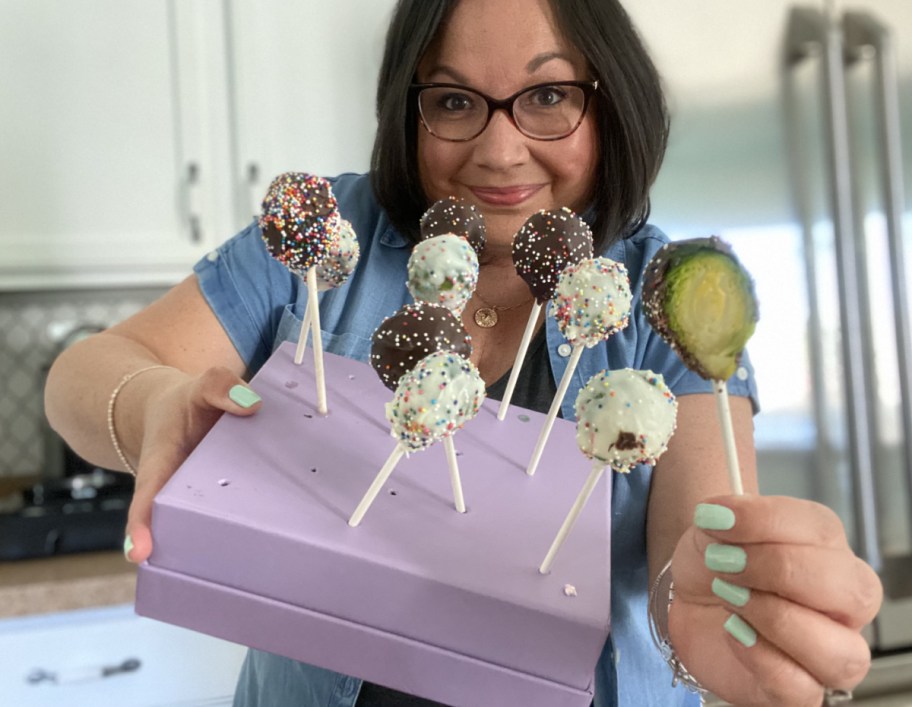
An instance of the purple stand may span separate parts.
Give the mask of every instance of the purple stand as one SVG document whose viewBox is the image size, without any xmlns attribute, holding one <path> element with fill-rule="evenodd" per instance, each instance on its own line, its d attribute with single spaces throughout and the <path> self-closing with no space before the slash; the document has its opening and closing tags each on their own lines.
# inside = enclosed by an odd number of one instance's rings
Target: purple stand
<svg viewBox="0 0 912 707">
<path fill-rule="evenodd" d="M 316 414 L 311 355 L 295 367 L 293 344 L 286 343 L 271 358 L 250 384 L 265 400 L 260 413 L 249 418 L 223 417 L 156 498 L 154 508 L 155 553 L 140 569 L 136 609 L 141 614 L 454 705 L 589 706 L 594 669 L 609 630 L 610 474 L 597 488 L 547 577 L 537 569 L 590 471 L 590 462 L 577 450 L 574 423 L 557 420 L 535 477 L 524 473 L 545 416 L 513 406 L 504 422 L 496 421 L 497 403 L 491 400 L 454 438 L 468 512 L 460 515 L 454 507 L 443 444 L 403 458 L 357 529 L 346 522 L 395 445 L 383 413 L 392 396 L 366 364 L 326 354 L 328 417 Z"/>
</svg>

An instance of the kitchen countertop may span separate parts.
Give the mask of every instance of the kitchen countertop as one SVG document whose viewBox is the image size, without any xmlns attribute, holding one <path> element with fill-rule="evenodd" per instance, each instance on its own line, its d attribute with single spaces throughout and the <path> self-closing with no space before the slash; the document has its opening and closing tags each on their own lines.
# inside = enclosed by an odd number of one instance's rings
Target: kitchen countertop
<svg viewBox="0 0 912 707">
<path fill-rule="evenodd" d="M 134 602 L 136 582 L 136 567 L 126 561 L 119 551 L 60 555 L 55 557 L 11 562 L 0 562 L 0 618 L 64 611 Z"/>
</svg>

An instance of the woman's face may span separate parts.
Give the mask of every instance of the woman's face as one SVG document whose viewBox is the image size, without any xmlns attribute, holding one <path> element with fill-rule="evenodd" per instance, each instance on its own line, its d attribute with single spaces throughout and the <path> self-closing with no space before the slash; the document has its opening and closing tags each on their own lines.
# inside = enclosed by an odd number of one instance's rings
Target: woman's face
<svg viewBox="0 0 912 707">
<path fill-rule="evenodd" d="M 579 212 L 585 208 L 592 193 L 598 161 L 598 150 L 594 108 L 591 104 L 581 125 L 573 134 L 556 141 L 533 140 L 520 133 L 504 111 L 496 110 L 484 132 L 468 142 L 447 142 L 429 134 L 421 125 L 418 129 L 418 162 L 422 185 L 431 202 L 447 196 L 460 196 L 480 208 L 485 218 L 491 255 L 508 251 L 514 234 L 534 211 L 566 206 Z M 461 84 L 500 100 L 534 84 L 553 81 L 590 80 L 583 56 L 560 36 L 547 0 L 460 0 L 442 31 L 418 66 L 418 82 L 441 82 Z"/>
</svg>

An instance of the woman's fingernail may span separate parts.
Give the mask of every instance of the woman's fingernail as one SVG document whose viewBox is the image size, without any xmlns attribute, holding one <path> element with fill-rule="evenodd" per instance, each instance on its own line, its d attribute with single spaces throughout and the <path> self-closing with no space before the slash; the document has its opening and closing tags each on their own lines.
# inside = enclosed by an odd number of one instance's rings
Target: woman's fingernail
<svg viewBox="0 0 912 707">
<path fill-rule="evenodd" d="M 751 593 L 749 589 L 731 584 L 719 578 L 714 578 L 712 584 L 712 590 L 715 595 L 727 602 L 735 606 L 742 607 L 749 601 Z"/>
<path fill-rule="evenodd" d="M 249 408 L 261 401 L 261 397 L 248 387 L 238 384 L 231 388 L 229 392 L 229 398 L 238 405 L 244 408 Z"/>
<path fill-rule="evenodd" d="M 705 564 L 709 570 L 728 573 L 736 573 L 745 570 L 747 560 L 746 553 L 743 549 L 737 546 L 718 544 L 709 544 L 705 551 Z"/>
<path fill-rule="evenodd" d="M 124 540 L 123 549 L 125 558 L 129 561 L 131 561 L 130 555 L 134 546 L 131 535 L 127 534 Z"/>
<path fill-rule="evenodd" d="M 735 515 L 733 511 L 727 507 L 716 504 L 709 504 L 701 503 L 696 506 L 694 516 L 694 524 L 699 528 L 707 530 L 728 530 L 735 526 Z"/>
<path fill-rule="evenodd" d="M 754 629 L 736 614 L 732 614 L 726 621 L 724 625 L 725 630 L 743 645 L 749 648 L 755 646 L 757 639 L 757 635 Z"/>
</svg>

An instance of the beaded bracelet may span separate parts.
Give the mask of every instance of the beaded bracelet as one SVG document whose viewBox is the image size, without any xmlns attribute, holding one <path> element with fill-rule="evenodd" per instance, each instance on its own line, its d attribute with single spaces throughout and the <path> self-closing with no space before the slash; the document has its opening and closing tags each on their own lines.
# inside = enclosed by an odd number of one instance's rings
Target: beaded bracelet
<svg viewBox="0 0 912 707">
<path fill-rule="evenodd" d="M 128 460 L 125 455 L 117 437 L 114 424 L 114 409 L 117 398 L 124 387 L 128 383 L 134 378 L 143 373 L 154 369 L 163 368 L 168 368 L 168 366 L 158 364 L 145 367 L 124 376 L 119 382 L 113 391 L 109 399 L 107 409 L 107 423 L 109 435 L 114 449 L 119 459 L 125 468 L 132 476 L 136 476 L 136 470 Z"/>
<path fill-rule="evenodd" d="M 661 570 L 654 581 L 649 593 L 648 614 L 648 622 L 652 641 L 672 670 L 672 686 L 675 687 L 680 683 L 692 692 L 699 694 L 701 698 L 701 704 L 705 704 L 704 695 L 708 692 L 686 669 L 675 652 L 668 635 L 668 612 L 674 597 L 674 584 L 671 572 L 671 560 Z"/>
</svg>

